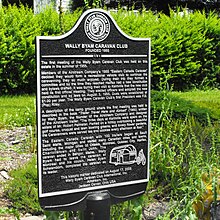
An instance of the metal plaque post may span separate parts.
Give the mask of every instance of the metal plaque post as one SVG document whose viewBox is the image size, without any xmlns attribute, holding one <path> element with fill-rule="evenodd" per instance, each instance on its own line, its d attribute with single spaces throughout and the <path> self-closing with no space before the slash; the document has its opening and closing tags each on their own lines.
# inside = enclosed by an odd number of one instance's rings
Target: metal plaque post
<svg viewBox="0 0 220 220">
<path fill-rule="evenodd" d="M 84 212 L 83 220 L 110 220 L 110 197 L 108 193 L 106 192 L 98 192 L 88 195 L 88 196 L 86 200 L 86 208 Z"/>
</svg>

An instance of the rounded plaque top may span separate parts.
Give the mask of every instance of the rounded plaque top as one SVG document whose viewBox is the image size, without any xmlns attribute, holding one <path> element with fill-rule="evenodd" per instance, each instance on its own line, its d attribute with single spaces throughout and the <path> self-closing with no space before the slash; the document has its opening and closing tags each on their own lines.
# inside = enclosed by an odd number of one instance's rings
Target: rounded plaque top
<svg viewBox="0 0 220 220">
<path fill-rule="evenodd" d="M 86 34 L 89 39 L 95 42 L 100 42 L 106 39 L 108 36 L 110 32 L 110 23 L 108 19 L 103 13 L 98 12 L 94 12 L 90 14 L 89 14 L 85 21 L 84 28 Z"/>
</svg>

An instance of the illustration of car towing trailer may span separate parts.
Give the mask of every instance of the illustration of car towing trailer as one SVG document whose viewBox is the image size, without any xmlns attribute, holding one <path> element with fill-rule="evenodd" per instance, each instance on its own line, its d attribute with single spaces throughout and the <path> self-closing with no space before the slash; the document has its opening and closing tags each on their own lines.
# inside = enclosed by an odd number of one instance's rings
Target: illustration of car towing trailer
<svg viewBox="0 0 220 220">
<path fill-rule="evenodd" d="M 124 145 L 115 147 L 111 150 L 110 154 L 110 158 L 109 163 L 116 165 L 128 165 L 137 163 L 137 165 L 141 165 L 139 164 L 145 165 L 146 163 L 146 158 L 144 154 L 143 149 L 141 149 L 137 156 L 137 151 L 135 147 L 134 146 L 129 144 L 130 145 Z"/>
</svg>

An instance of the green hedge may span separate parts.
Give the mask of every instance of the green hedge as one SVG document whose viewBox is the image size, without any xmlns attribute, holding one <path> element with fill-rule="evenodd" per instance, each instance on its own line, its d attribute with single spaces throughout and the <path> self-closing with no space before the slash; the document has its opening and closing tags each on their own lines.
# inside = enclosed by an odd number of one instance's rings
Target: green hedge
<svg viewBox="0 0 220 220">
<path fill-rule="evenodd" d="M 17 92 L 18 88 L 20 90 L 24 90 L 30 93 L 31 85 L 35 84 L 35 68 L 34 53 L 35 55 L 34 36 L 41 34 L 40 33 L 40 28 L 37 23 L 31 10 L 23 7 L 23 6 L 19 9 L 15 7 L 10 7 L 6 8 L 1 8 L 0 11 L 0 70 L 0 93 Z"/>
<path fill-rule="evenodd" d="M 220 80 L 220 20 L 217 15 L 211 12 L 208 16 L 204 13 L 196 12 L 189 14 L 186 12 L 179 14 L 172 11 L 170 17 L 163 14 L 154 14 L 151 12 L 144 12 L 137 14 L 121 10 L 117 13 L 111 13 L 116 21 L 124 32 L 134 37 L 150 37 L 152 42 L 152 51 L 151 55 L 152 63 L 152 88 L 158 89 L 162 82 L 166 82 L 176 90 L 189 89 L 195 87 L 215 87 L 219 86 Z M 46 35 L 58 35 L 69 30 L 80 16 L 81 11 L 76 11 L 71 14 L 64 14 L 62 18 L 62 25 L 60 25 L 60 19 L 58 14 L 53 9 L 48 8 L 40 14 L 34 15 L 31 9 L 21 6 L 18 9 L 16 6 L 0 7 L 0 94 L 29 93 L 36 92 L 36 76 L 35 53 L 35 37 Z"/>
<path fill-rule="evenodd" d="M 59 15 L 50 6 L 42 13 L 35 15 L 31 9 L 22 5 L 20 7 L 10 6 L 0 8 L 0 83 L 0 94 L 36 93 L 36 74 L 35 51 L 35 36 L 60 35 L 62 31 L 68 31 L 77 20 L 81 13 L 78 11 L 71 15 L 69 14 L 65 15 L 65 22 L 63 26 L 63 30 L 61 30 Z"/>
<path fill-rule="evenodd" d="M 114 14 L 115 19 L 121 28 L 130 35 L 136 37 L 150 37 L 152 42 L 152 87 L 157 90 L 160 85 L 160 81 L 166 81 L 177 90 L 189 89 L 194 87 L 205 86 L 215 87 L 219 85 L 220 81 L 220 20 L 217 15 L 211 12 L 208 16 L 204 13 L 196 12 L 188 14 L 186 10 L 180 14 L 171 11 L 170 17 L 163 14 L 158 14 L 156 15 L 151 12 L 145 12 L 138 16 L 133 13 L 122 13 Z"/>
</svg>

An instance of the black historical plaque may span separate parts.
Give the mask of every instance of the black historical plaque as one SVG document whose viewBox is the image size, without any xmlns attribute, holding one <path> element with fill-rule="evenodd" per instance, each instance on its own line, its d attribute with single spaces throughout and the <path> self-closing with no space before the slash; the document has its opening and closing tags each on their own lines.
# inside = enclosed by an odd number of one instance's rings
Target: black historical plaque
<svg viewBox="0 0 220 220">
<path fill-rule="evenodd" d="M 62 36 L 54 37 L 42 36 L 37 38 L 36 42 L 37 48 L 37 74 L 38 88 L 37 95 L 38 133 L 39 197 L 41 205 L 46 209 L 63 210 L 76 209 L 83 206 L 84 200 L 88 193 L 98 191 L 107 191 L 111 198 L 112 203 L 122 201 L 144 193 L 149 176 L 149 91 L 150 59 L 150 39 L 130 38 L 122 32 L 109 14 L 102 10 L 88 10 L 81 17 L 72 30 Z"/>
</svg>

